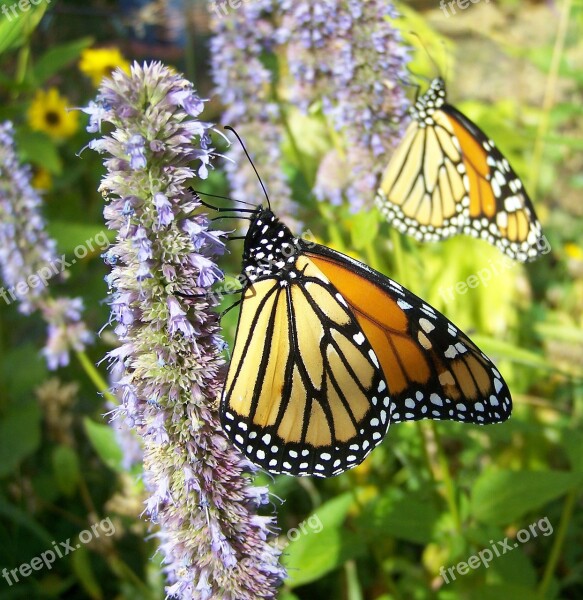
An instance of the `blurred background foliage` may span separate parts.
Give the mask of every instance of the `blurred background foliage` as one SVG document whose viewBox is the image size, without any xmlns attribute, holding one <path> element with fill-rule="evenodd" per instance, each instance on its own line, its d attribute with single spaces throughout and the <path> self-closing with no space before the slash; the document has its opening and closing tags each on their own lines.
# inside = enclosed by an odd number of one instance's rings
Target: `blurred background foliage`
<svg viewBox="0 0 583 600">
<path fill-rule="evenodd" d="M 583 2 L 574 0 L 555 2 L 481 1 L 446 17 L 436 1 L 419 1 L 397 4 L 403 18 L 397 24 L 415 50 L 411 70 L 419 78 L 436 76 L 435 61 L 447 79 L 450 101 L 484 129 L 508 157 L 530 191 L 551 250 L 534 264 L 503 269 L 488 283 L 452 296 L 443 291 L 502 260 L 497 250 L 468 237 L 423 246 L 393 231 L 374 210 L 352 215 L 347 208 L 318 204 L 310 192 L 319 160 L 329 148 L 318 121 L 292 114 L 290 125 L 299 143 L 293 151 L 289 142 L 283 147 L 300 221 L 307 224 L 320 241 L 359 258 L 398 280 L 461 326 L 497 363 L 513 394 L 516 410 L 507 424 L 482 428 L 446 422 L 393 426 L 385 442 L 361 466 L 337 478 L 318 480 L 260 476 L 274 493 L 289 576 L 280 598 L 397 599 L 583 598 L 583 430 L 583 124 L 581 106 L 583 87 Z M 0 578 L 0 598 L 163 598 L 163 582 L 150 530 L 139 518 L 144 501 L 139 467 L 127 469 L 115 434 L 103 416 L 109 408 L 94 387 L 107 377 L 103 364 L 92 382 L 79 361 L 49 374 L 39 353 L 45 333 L 40 318 L 22 316 L 13 305 L 0 304 L 0 568 L 13 568 L 106 517 L 115 522 L 115 536 L 97 539 L 57 563 L 11 586 Z M 208 64 L 209 16 L 205 1 L 55 1 L 41 2 L 16 19 L 0 14 L 0 119 L 14 120 L 22 159 L 32 164 L 51 232 L 65 254 L 103 230 L 103 199 L 96 191 L 102 172 L 100 160 L 93 152 L 79 153 L 92 137 L 85 131 L 86 115 L 66 109 L 87 105 L 102 74 L 131 60 L 160 59 L 187 73 L 204 97 L 212 93 Z M 107 320 L 105 267 L 95 251 L 72 266 L 62 288 L 85 299 L 87 323 L 97 332 Z M 554 533 L 535 538 L 446 585 L 438 571 L 450 567 L 547 516 Z M 106 329 L 88 353 L 95 364 L 116 341 Z M 315 513 L 323 524 L 290 541 L 285 533 Z M 203 189 L 220 194 L 229 194 L 224 172 L 217 168 Z M 241 244 L 234 242 L 223 266 L 230 276 L 239 273 Z M 231 344 L 238 311 L 230 311 L 223 321 L 225 339 Z M 220 99 L 212 98 L 205 119 L 220 120 Z M 433 59 L 420 46 L 420 37 Z"/>
</svg>

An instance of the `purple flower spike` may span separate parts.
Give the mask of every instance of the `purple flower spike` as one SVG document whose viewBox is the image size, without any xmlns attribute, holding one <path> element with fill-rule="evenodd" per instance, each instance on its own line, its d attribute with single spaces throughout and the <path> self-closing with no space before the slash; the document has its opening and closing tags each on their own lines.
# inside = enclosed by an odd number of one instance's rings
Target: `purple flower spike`
<svg viewBox="0 0 583 600">
<path fill-rule="evenodd" d="M 297 109 L 309 116 L 318 115 L 309 139 L 317 140 L 319 132 L 324 132 L 321 116 L 325 117 L 328 127 L 345 153 L 346 170 L 352 174 L 332 188 L 321 181 L 315 181 L 314 192 L 320 198 L 337 205 L 346 197 L 354 211 L 373 204 L 378 178 L 385 168 L 391 153 L 401 136 L 408 104 L 402 81 L 407 80 L 408 51 L 392 21 L 399 15 L 388 0 L 321 0 L 317 3 L 306 0 L 258 0 L 244 5 L 213 22 L 216 34 L 211 47 L 213 73 L 216 89 L 226 107 L 224 123 L 236 123 L 238 132 L 244 136 L 255 161 L 261 165 L 263 175 L 278 214 L 290 214 L 289 186 L 282 174 L 281 146 L 286 119 L 286 130 L 294 133 L 290 117 L 297 116 Z M 257 184 L 236 144 L 229 154 L 236 164 L 227 166 L 234 197 L 257 204 Z M 263 65 L 262 56 L 270 52 L 277 54 L 279 60 L 287 59 L 287 65 L 279 71 L 278 89 L 285 89 L 287 93 L 277 105 L 272 102 L 273 74 Z M 305 155 L 318 152 L 312 143 L 309 149 L 299 148 Z M 287 101 L 286 115 L 282 115 L 280 105 Z M 330 170 L 330 162 L 324 169 L 324 177 Z"/>
<path fill-rule="evenodd" d="M 48 337 L 43 353 L 51 370 L 68 365 L 71 350 L 81 351 L 91 342 L 92 336 L 83 322 L 81 316 L 83 306 L 81 298 L 52 298 L 48 288 L 52 278 L 59 280 L 61 264 L 56 252 L 56 242 L 47 235 L 45 221 L 41 213 L 42 200 L 31 184 L 31 169 L 26 165 L 21 165 L 17 157 L 12 122 L 0 123 L 0 266 L 5 287 L 0 289 L 0 297 L 9 304 L 13 301 L 18 302 L 20 312 L 26 315 L 39 310 L 48 325 Z"/>
<path fill-rule="evenodd" d="M 203 216 L 183 218 L 198 206 L 186 184 L 195 176 L 204 177 L 213 155 L 208 133 L 210 126 L 196 119 L 204 104 L 188 81 L 160 63 L 133 65 L 129 76 L 118 70 L 102 83 L 97 104 L 109 106 L 102 123 L 114 131 L 98 141 L 97 148 L 106 155 L 107 172 L 101 185 L 109 200 L 104 212 L 108 226 L 117 232 L 117 241 L 106 259 L 112 271 L 108 277 L 112 290 L 111 317 L 122 346 L 108 354 L 116 375 L 115 393 L 123 400 L 116 414 L 138 433 L 143 446 L 144 478 L 149 494 L 144 513 L 159 526 L 158 536 L 166 574 L 168 598 L 245 600 L 274 598 L 285 573 L 278 563 L 280 551 L 274 543 L 275 524 L 272 517 L 258 518 L 257 509 L 268 501 L 267 491 L 250 483 L 254 467 L 230 444 L 220 427 L 216 403 L 223 385 L 224 363 L 218 316 L 213 309 L 218 300 L 209 287 L 224 276 L 215 261 L 224 250 L 223 232 L 208 230 L 209 220 Z M 124 155 L 143 165 L 140 170 L 128 170 Z M 134 140 L 135 131 L 148 132 Z"/>
</svg>

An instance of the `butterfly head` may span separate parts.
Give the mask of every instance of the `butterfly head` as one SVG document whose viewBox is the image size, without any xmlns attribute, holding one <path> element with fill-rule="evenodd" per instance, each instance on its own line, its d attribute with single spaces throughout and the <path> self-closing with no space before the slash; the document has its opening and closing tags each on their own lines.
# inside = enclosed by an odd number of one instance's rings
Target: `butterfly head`
<svg viewBox="0 0 583 600">
<path fill-rule="evenodd" d="M 418 98 L 414 105 L 410 110 L 410 113 L 413 118 L 419 121 L 421 125 L 433 125 L 433 121 L 432 114 L 444 104 L 446 99 L 446 94 L 445 81 L 440 77 L 436 77 L 432 81 L 427 91 L 422 96 Z"/>
<path fill-rule="evenodd" d="M 246 236 L 243 254 L 243 270 L 251 282 L 263 277 L 279 276 L 292 268 L 296 261 L 296 257 L 299 251 L 298 246 L 298 240 L 291 232 L 274 214 L 271 210 L 261 207 L 256 211 Z"/>
</svg>

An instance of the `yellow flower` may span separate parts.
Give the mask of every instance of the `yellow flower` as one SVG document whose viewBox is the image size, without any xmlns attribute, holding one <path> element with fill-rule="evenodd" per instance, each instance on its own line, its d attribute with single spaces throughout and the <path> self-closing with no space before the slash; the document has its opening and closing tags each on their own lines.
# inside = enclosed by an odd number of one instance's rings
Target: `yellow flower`
<svg viewBox="0 0 583 600">
<path fill-rule="evenodd" d="M 32 186 L 36 189 L 42 191 L 47 191 L 51 189 L 52 185 L 52 177 L 51 172 L 41 167 L 35 170 L 32 180 Z"/>
<path fill-rule="evenodd" d="M 56 88 L 50 88 L 48 91 L 42 90 L 37 91 L 28 111 L 28 120 L 32 129 L 44 132 L 55 139 L 67 138 L 73 135 L 77 131 L 78 125 L 78 113 L 75 111 L 67 111 L 67 99 L 61 96 Z"/>
<path fill-rule="evenodd" d="M 583 249 L 579 246 L 573 242 L 569 242 L 564 245 L 564 250 L 566 254 L 569 258 L 579 260 L 583 259 Z"/>
<path fill-rule="evenodd" d="M 119 67 L 124 71 L 129 74 L 129 63 L 117 48 L 102 48 L 100 49 L 87 49 L 82 51 L 79 68 L 83 73 L 91 78 L 92 83 L 98 87 L 104 77 L 109 77 L 112 71 Z"/>
</svg>

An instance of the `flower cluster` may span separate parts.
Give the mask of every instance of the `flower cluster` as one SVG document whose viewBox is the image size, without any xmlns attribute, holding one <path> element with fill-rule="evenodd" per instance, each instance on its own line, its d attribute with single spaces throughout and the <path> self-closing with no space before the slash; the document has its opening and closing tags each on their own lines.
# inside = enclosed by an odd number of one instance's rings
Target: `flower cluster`
<svg viewBox="0 0 583 600">
<path fill-rule="evenodd" d="M 263 16 L 271 8 L 272 0 L 260 0 L 245 5 L 225 19 L 216 18 L 213 23 L 215 34 L 211 41 L 212 71 L 217 94 L 226 108 L 222 118 L 225 124 L 233 126 L 244 140 L 255 163 L 261 167 L 261 174 L 271 198 L 271 203 L 278 215 L 291 224 L 295 212 L 289 185 L 282 169 L 282 155 L 281 148 L 283 137 L 280 108 L 273 95 L 273 77 L 271 71 L 261 62 L 261 56 L 265 49 L 273 46 L 276 29 L 270 20 Z M 254 172 L 238 145 L 234 143 L 229 154 L 230 161 L 225 166 L 234 198 L 258 205 L 261 192 Z"/>
<path fill-rule="evenodd" d="M 57 264 L 56 242 L 47 235 L 45 221 L 41 213 L 41 198 L 31 184 L 31 169 L 26 165 L 21 165 L 17 156 L 12 122 L 0 123 L 0 265 L 7 290 L 2 289 L 2 296 L 7 299 L 6 292 L 19 301 L 19 311 L 28 315 L 36 310 L 40 311 L 48 326 L 48 340 L 43 351 L 50 369 L 68 365 L 70 350 L 82 351 L 92 338 L 81 318 L 83 304 L 80 298 L 51 298 L 46 286 L 47 280 L 46 273 L 53 273 L 51 266 Z"/>
<path fill-rule="evenodd" d="M 116 243 L 104 256 L 112 268 L 107 278 L 112 291 L 110 302 L 115 331 L 122 344 L 108 355 L 116 371 L 117 393 L 124 400 L 119 411 L 143 440 L 144 480 L 149 491 L 146 513 L 160 528 L 158 534 L 168 579 L 167 594 L 183 598 L 222 598 L 236 600 L 274 597 L 284 573 L 278 563 L 279 551 L 270 543 L 275 525 L 272 518 L 257 516 L 257 507 L 268 502 L 267 489 L 254 487 L 248 479 L 255 468 L 230 444 L 220 427 L 216 405 L 223 383 L 222 342 L 209 288 L 223 276 L 214 261 L 225 250 L 222 232 L 210 230 L 208 218 L 198 210 L 201 204 L 188 188 L 188 181 L 197 176 L 205 179 L 213 154 L 208 125 L 197 119 L 204 105 L 188 81 L 159 63 L 132 66 L 130 76 L 119 70 L 101 84 L 97 100 L 84 110 L 90 114 L 89 131 L 97 131 L 104 122 L 114 127 L 114 131 L 92 142 L 89 146 L 106 155 L 107 173 L 100 188 L 108 200 L 104 213 L 108 226 L 116 232 Z"/>
<path fill-rule="evenodd" d="M 316 178 L 315 191 L 318 197 L 336 203 L 345 195 L 354 211 L 372 204 L 379 177 L 400 134 L 400 126 L 407 107 L 406 96 L 399 81 L 406 79 L 407 50 L 390 20 L 398 16 L 392 4 L 381 0 L 322 0 L 318 3 L 307 0 L 279 0 L 245 5 L 216 21 L 212 51 L 215 82 L 227 107 L 226 114 L 234 126 L 245 123 L 252 135 L 255 127 L 259 141 L 251 140 L 262 148 L 262 167 L 273 177 L 272 171 L 283 172 L 279 154 L 281 135 L 264 135 L 265 113 L 269 112 L 271 128 L 282 127 L 282 102 L 306 112 L 318 107 L 337 133 L 335 141 L 345 155 L 328 156 Z M 330 179 L 331 173 L 339 170 L 349 173 L 332 189 L 319 179 Z M 274 109 L 270 104 L 278 81 L 288 93 Z M 273 70 L 268 70 L 261 59 L 269 53 L 278 59 L 277 82 Z M 241 181 L 251 181 L 251 174 L 239 171 L 236 190 L 243 188 Z M 275 148 L 267 152 L 268 145 Z"/>
</svg>

